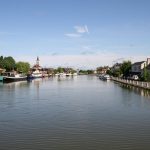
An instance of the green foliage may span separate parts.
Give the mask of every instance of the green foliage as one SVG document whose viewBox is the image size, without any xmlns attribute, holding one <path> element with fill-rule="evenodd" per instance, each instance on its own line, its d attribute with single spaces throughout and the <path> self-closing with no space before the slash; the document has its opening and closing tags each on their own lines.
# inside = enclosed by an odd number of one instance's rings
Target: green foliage
<svg viewBox="0 0 150 150">
<path fill-rule="evenodd" d="M 89 74 L 93 74 L 95 72 L 92 70 L 81 70 L 80 69 L 79 74 L 85 74 L 85 75 Z"/>
<path fill-rule="evenodd" d="M 87 70 L 87 74 L 93 74 L 95 72 L 92 70 Z"/>
<path fill-rule="evenodd" d="M 145 65 L 144 67 L 143 74 L 141 78 L 141 80 L 146 81 L 150 81 L 150 72 L 146 69 Z"/>
<path fill-rule="evenodd" d="M 79 74 L 88 74 L 86 70 L 81 70 L 80 69 Z"/>
<path fill-rule="evenodd" d="M 2 63 L 3 68 L 4 68 L 8 71 L 10 71 L 14 69 L 15 67 L 15 61 L 13 57 L 9 56 L 10 57 L 4 57 Z"/>
<path fill-rule="evenodd" d="M 115 77 L 120 77 L 122 73 L 121 69 L 117 69 L 111 74 Z"/>
<path fill-rule="evenodd" d="M 131 69 L 131 61 L 124 61 L 121 66 L 120 69 L 123 75 L 124 76 L 128 76 Z"/>
<path fill-rule="evenodd" d="M 4 68 L 4 61 L 2 60 L 4 60 L 2 55 L 1 57 L 0 55 L 0 68 Z"/>
<path fill-rule="evenodd" d="M 107 70 L 106 73 L 107 74 L 111 76 L 113 75 L 113 74 L 112 70 Z"/>
<path fill-rule="evenodd" d="M 54 70 L 55 75 L 57 73 L 64 73 L 62 72 L 67 73 L 72 73 L 72 74 L 76 72 L 73 68 L 69 68 L 57 67 L 59 68 L 55 69 Z"/>
<path fill-rule="evenodd" d="M 58 67 L 57 70 L 57 72 L 62 73 L 64 72 L 64 68 L 60 67 Z"/>
<path fill-rule="evenodd" d="M 19 72 L 26 73 L 24 74 L 28 73 L 28 72 L 30 68 L 30 64 L 27 62 L 17 62 L 16 65 L 17 71 Z"/>
</svg>

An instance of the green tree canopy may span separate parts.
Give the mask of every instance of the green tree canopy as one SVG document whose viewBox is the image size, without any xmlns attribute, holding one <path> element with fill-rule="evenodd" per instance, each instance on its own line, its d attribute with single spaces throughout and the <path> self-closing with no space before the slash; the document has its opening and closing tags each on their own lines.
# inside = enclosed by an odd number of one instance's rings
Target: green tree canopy
<svg viewBox="0 0 150 150">
<path fill-rule="evenodd" d="M 2 60 L 4 60 L 2 55 L 1 57 L 0 55 L 0 68 L 4 68 L 4 61 Z"/>
<path fill-rule="evenodd" d="M 62 73 L 64 72 L 64 68 L 60 67 L 58 67 L 57 70 L 57 72 Z"/>
<path fill-rule="evenodd" d="M 27 62 L 20 62 L 22 61 L 16 63 L 16 69 L 18 72 L 22 72 L 26 74 L 26 72 L 27 74 L 30 69 L 30 64 Z"/>
<path fill-rule="evenodd" d="M 121 66 L 120 69 L 123 74 L 123 76 L 128 76 L 131 69 L 131 61 L 124 61 Z"/>
<path fill-rule="evenodd" d="M 13 57 L 9 56 L 10 57 L 4 57 L 3 61 L 2 62 L 4 68 L 8 71 L 10 71 L 15 68 L 15 61 Z"/>
</svg>

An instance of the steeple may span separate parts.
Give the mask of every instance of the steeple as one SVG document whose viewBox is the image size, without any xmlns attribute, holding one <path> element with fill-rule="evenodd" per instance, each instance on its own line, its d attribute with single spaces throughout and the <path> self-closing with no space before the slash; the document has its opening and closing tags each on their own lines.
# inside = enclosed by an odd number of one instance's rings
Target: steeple
<svg viewBox="0 0 150 150">
<path fill-rule="evenodd" d="M 40 61 L 38 56 L 37 55 L 36 65 L 39 66 L 39 61 Z"/>
</svg>

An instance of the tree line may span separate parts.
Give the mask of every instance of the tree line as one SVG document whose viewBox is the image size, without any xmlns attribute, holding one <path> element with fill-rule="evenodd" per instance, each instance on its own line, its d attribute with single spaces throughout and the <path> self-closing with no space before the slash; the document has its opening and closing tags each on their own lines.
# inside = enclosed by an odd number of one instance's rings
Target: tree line
<svg viewBox="0 0 150 150">
<path fill-rule="evenodd" d="M 7 71 L 12 71 L 13 70 L 27 74 L 30 69 L 30 64 L 27 62 L 19 61 L 21 62 L 16 62 L 14 58 L 11 56 L 6 57 L 0 56 L 0 68 L 5 69 Z"/>
</svg>

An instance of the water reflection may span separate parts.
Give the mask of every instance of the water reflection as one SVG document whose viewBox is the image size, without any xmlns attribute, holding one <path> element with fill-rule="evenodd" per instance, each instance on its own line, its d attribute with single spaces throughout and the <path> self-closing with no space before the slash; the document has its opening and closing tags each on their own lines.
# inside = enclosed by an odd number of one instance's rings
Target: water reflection
<svg viewBox="0 0 150 150">
<path fill-rule="evenodd" d="M 27 81 L 19 81 L 17 82 L 5 83 L 1 84 L 5 87 L 14 89 L 19 87 L 20 88 L 24 87 L 28 87 L 29 85 Z"/>
<path fill-rule="evenodd" d="M 122 88 L 135 93 L 148 98 L 150 99 L 150 90 L 147 90 L 140 88 L 128 85 L 120 83 L 119 82 L 119 86 L 122 87 Z M 117 82 L 117 84 L 118 84 L 118 83 Z"/>
</svg>

